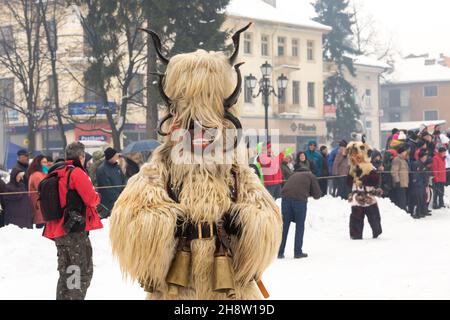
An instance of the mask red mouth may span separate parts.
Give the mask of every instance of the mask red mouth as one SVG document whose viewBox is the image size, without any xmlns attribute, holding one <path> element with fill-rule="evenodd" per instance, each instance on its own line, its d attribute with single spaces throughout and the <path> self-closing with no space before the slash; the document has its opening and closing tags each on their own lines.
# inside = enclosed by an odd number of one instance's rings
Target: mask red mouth
<svg viewBox="0 0 450 320">
<path fill-rule="evenodd" d="M 190 129 L 189 131 L 191 139 L 191 144 L 192 148 L 200 148 L 204 149 L 210 145 L 215 141 L 217 129 L 200 129 L 196 128 L 198 129 Z"/>
</svg>

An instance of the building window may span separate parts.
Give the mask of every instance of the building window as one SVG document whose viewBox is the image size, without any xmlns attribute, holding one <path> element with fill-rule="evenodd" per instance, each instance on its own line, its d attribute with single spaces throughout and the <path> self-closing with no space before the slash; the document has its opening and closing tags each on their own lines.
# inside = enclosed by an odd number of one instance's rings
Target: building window
<svg viewBox="0 0 450 320">
<path fill-rule="evenodd" d="M 269 56 L 269 37 L 266 35 L 262 35 L 261 38 L 261 55 L 264 56 Z"/>
<path fill-rule="evenodd" d="M 286 39 L 285 37 L 278 37 L 278 56 L 283 56 L 285 55 L 285 51 Z"/>
<path fill-rule="evenodd" d="M 55 103 L 54 85 L 53 76 L 48 76 L 47 79 L 48 93 L 48 97 L 50 104 L 51 105 Z"/>
<path fill-rule="evenodd" d="M 298 81 L 293 81 L 292 86 L 292 94 L 293 92 L 292 103 L 295 105 L 299 105 L 300 103 L 300 82 Z"/>
<path fill-rule="evenodd" d="M 399 89 L 389 90 L 389 107 L 391 108 L 400 107 L 401 105 L 401 90 Z"/>
<path fill-rule="evenodd" d="M 14 78 L 2 78 L 4 79 L 0 79 L 0 106 L 11 106 L 14 102 L 15 98 L 14 91 Z"/>
<path fill-rule="evenodd" d="M 366 108 L 370 108 L 371 106 L 371 89 L 366 89 L 364 99 L 364 104 Z"/>
<path fill-rule="evenodd" d="M 47 21 L 48 29 L 49 29 L 50 41 L 51 46 L 54 51 L 57 51 L 57 26 L 56 21 L 54 18 L 53 20 Z"/>
<path fill-rule="evenodd" d="M 3 26 L 1 27 L 0 28 L 0 55 L 4 55 L 11 52 L 12 51 L 14 46 L 13 31 L 12 26 Z"/>
<path fill-rule="evenodd" d="M 86 102 L 102 102 L 102 100 L 100 88 L 93 86 L 86 86 L 84 95 L 85 101 Z"/>
<path fill-rule="evenodd" d="M 252 54 L 252 35 L 249 33 L 245 33 L 244 36 L 244 53 L 247 54 Z"/>
<path fill-rule="evenodd" d="M 252 89 L 248 80 L 247 82 L 248 77 L 246 77 L 244 83 L 244 102 L 247 103 L 253 103 Z"/>
<path fill-rule="evenodd" d="M 425 86 L 424 89 L 424 96 L 427 97 L 434 97 L 438 96 L 438 87 L 436 86 Z"/>
<path fill-rule="evenodd" d="M 143 90 L 144 84 L 144 75 L 140 74 L 135 74 L 132 79 L 129 86 L 128 91 L 128 93 L 132 101 L 135 102 L 139 104 L 143 104 L 144 102 L 144 94 Z"/>
<path fill-rule="evenodd" d="M 308 40 L 307 43 L 307 57 L 308 61 L 314 61 L 314 41 Z"/>
<path fill-rule="evenodd" d="M 299 55 L 299 40 L 297 39 L 292 39 L 292 56 L 294 57 L 298 57 Z"/>
<path fill-rule="evenodd" d="M 389 116 L 389 122 L 401 122 L 401 114 L 399 113 L 390 113 Z"/>
<path fill-rule="evenodd" d="M 438 120 L 438 111 L 436 110 L 427 110 L 429 111 L 424 111 L 424 121 L 433 121 Z"/>
<path fill-rule="evenodd" d="M 315 83 L 308 82 L 308 107 L 313 108 L 315 107 Z"/>
</svg>

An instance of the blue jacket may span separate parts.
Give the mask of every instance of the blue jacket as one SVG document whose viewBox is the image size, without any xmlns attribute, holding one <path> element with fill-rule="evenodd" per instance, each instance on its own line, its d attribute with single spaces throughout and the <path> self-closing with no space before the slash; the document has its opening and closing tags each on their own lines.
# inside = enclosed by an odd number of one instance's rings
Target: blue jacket
<svg viewBox="0 0 450 320">
<path fill-rule="evenodd" d="M 328 167 L 331 174 L 331 168 L 333 168 L 333 164 L 336 156 L 339 150 L 339 147 L 335 147 L 328 156 Z"/>
<path fill-rule="evenodd" d="M 323 160 L 324 160 L 321 154 L 317 151 L 312 152 L 308 149 L 305 153 L 306 157 L 309 161 L 313 163 L 313 172 L 316 177 L 320 177 L 322 173 Z"/>
</svg>

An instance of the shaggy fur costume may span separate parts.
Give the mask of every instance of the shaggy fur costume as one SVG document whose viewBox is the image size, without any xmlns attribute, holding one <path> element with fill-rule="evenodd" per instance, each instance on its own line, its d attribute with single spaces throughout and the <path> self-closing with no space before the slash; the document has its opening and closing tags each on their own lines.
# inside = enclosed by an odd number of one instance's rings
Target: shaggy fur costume
<svg viewBox="0 0 450 320">
<path fill-rule="evenodd" d="M 113 252 L 118 257 L 123 273 L 154 291 L 148 294 L 148 299 L 226 299 L 226 295 L 212 290 L 212 278 L 214 262 L 215 240 L 195 240 L 191 242 L 192 257 L 189 288 L 180 288 L 178 297 L 169 296 L 166 277 L 176 251 L 178 240 L 175 236 L 177 218 L 197 222 L 219 223 L 224 213 L 231 212 L 236 226 L 241 230 L 240 235 L 231 237 L 231 246 L 233 254 L 233 266 L 237 299 L 258 299 L 263 298 L 255 282 L 261 278 L 262 274 L 275 258 L 281 241 L 282 221 L 279 209 L 252 169 L 237 161 L 237 151 L 232 152 L 232 161 L 227 164 L 211 163 L 186 164 L 191 158 L 191 153 L 179 151 L 180 142 L 169 135 L 164 143 L 154 153 L 150 162 L 142 167 L 139 173 L 131 178 L 116 203 L 112 212 L 110 234 Z M 181 54 L 171 58 L 167 68 L 164 89 L 172 103 L 173 121 L 167 125 L 173 136 L 173 128 L 188 128 L 191 120 L 198 121 L 205 127 L 218 129 L 218 140 L 224 137 L 226 128 L 232 127 L 224 118 L 223 102 L 233 91 L 235 78 L 227 57 L 222 53 L 199 50 L 193 53 Z M 177 204 L 170 198 L 167 189 L 169 177 L 173 185 L 182 187 Z M 236 203 L 230 199 L 229 188 L 233 183 L 232 167 L 237 176 L 238 186 L 238 195 Z M 232 107 L 231 112 L 236 115 L 236 109 Z"/>
<path fill-rule="evenodd" d="M 349 201 L 352 206 L 352 212 L 350 218 L 350 235 L 352 239 L 362 239 L 364 223 L 364 217 L 367 216 L 373 233 L 373 237 L 377 238 L 382 232 L 380 215 L 376 197 L 381 196 L 382 192 L 379 187 L 380 181 L 380 177 L 371 163 L 368 154 L 370 148 L 365 142 L 350 142 L 347 147 L 350 165 L 350 170 L 348 179 L 349 185 L 353 188 L 349 196 Z"/>
</svg>

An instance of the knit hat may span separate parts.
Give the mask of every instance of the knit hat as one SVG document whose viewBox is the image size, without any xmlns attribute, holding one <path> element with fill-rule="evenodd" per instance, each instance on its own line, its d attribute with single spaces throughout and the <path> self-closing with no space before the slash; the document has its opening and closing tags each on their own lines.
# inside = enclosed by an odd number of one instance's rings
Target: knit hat
<svg viewBox="0 0 450 320">
<path fill-rule="evenodd" d="M 29 156 L 29 153 L 26 151 L 28 150 L 22 149 L 17 152 L 17 156 Z"/>
<path fill-rule="evenodd" d="M 391 133 L 394 134 L 398 133 L 399 131 L 399 129 L 395 128 L 393 129 L 392 129 Z"/>
<path fill-rule="evenodd" d="M 104 151 L 105 157 L 105 159 L 108 160 L 112 159 L 118 152 L 114 149 L 110 147 L 109 147 Z"/>
<path fill-rule="evenodd" d="M 308 143 L 308 147 L 309 145 L 313 145 L 317 146 L 317 142 L 314 140 L 310 140 Z"/>
<path fill-rule="evenodd" d="M 342 147 L 347 147 L 348 143 L 344 140 L 343 140 L 339 142 L 339 146 Z"/>
<path fill-rule="evenodd" d="M 444 147 L 440 147 L 438 150 L 439 153 L 446 152 L 447 152 L 447 149 Z"/>
<path fill-rule="evenodd" d="M 399 132 L 398 136 L 398 140 L 405 141 L 406 141 L 407 138 L 404 132 L 402 131 L 400 132 Z"/>
</svg>

